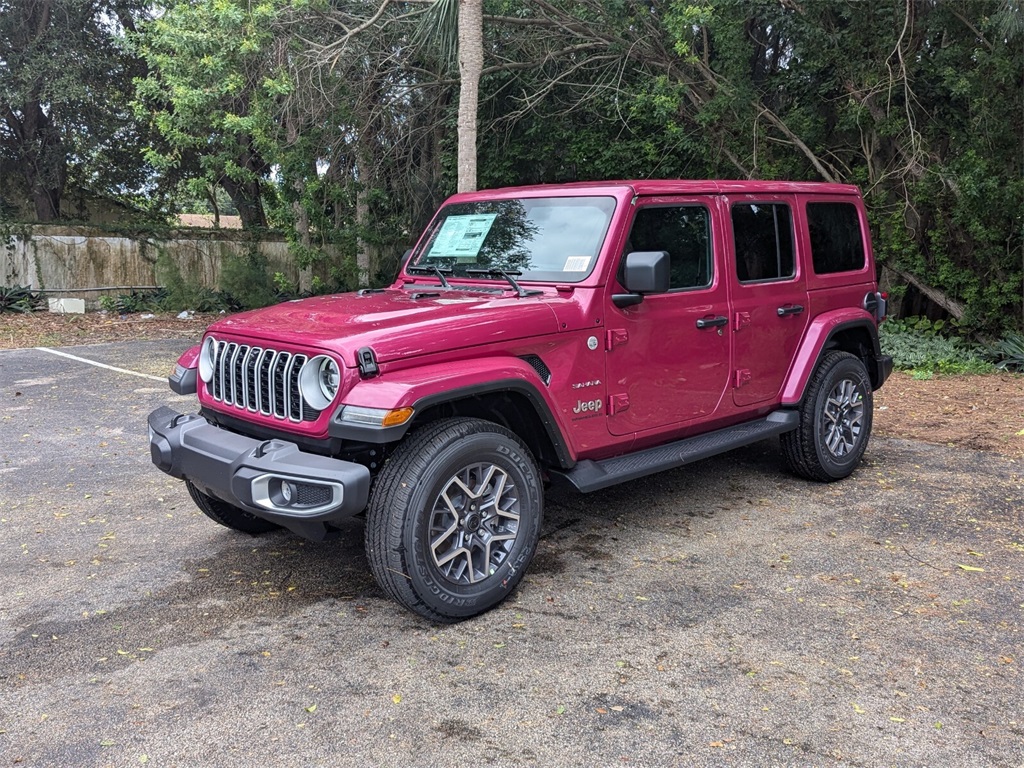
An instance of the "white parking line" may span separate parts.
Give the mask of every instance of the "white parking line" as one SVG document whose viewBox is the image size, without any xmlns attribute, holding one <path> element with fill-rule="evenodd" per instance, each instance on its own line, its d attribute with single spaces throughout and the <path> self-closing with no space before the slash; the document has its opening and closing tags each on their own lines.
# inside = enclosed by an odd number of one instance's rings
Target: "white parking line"
<svg viewBox="0 0 1024 768">
<path fill-rule="evenodd" d="M 96 361 L 90 360 L 67 353 L 50 348 L 42 347 L 36 347 L 34 349 L 70 359 L 97 367 L 121 373 L 140 377 L 155 381 L 166 382 L 166 377 L 160 377 L 129 370 L 101 363 Z"/>
</svg>

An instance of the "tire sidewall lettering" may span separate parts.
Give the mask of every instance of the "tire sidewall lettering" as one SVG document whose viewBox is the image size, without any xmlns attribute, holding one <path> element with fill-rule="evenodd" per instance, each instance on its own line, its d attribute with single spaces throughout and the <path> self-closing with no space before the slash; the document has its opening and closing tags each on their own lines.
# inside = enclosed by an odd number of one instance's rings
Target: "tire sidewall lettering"
<svg viewBox="0 0 1024 768">
<path fill-rule="evenodd" d="M 517 585 L 533 556 L 539 536 L 543 507 L 541 483 L 534 463 L 502 434 L 471 432 L 439 449 L 432 462 L 411 482 L 413 489 L 404 517 L 406 571 L 415 591 L 428 594 L 453 615 L 473 615 L 499 602 Z M 452 476 L 465 464 L 491 461 L 512 475 L 520 497 L 520 529 L 508 558 L 490 576 L 472 585 L 459 585 L 448 582 L 439 574 L 432 561 L 428 529 L 430 515 L 435 501 Z"/>
</svg>

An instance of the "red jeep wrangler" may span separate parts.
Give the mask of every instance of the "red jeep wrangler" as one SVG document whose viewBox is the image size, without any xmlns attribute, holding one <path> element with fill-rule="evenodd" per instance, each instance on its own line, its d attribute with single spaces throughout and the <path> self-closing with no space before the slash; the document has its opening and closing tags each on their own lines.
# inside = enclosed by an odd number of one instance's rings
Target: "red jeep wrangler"
<svg viewBox="0 0 1024 768">
<path fill-rule="evenodd" d="M 280 527 L 319 541 L 339 521 L 365 511 L 367 560 L 382 588 L 406 607 L 434 621 L 455 621 L 491 609 L 511 592 L 532 560 L 541 527 L 545 480 L 563 480 L 583 491 L 594 491 L 779 435 L 787 467 L 802 477 L 829 482 L 851 474 L 866 448 L 872 424 L 872 394 L 890 374 L 892 360 L 880 352 L 877 327 L 885 314 L 885 299 L 878 293 L 865 209 L 856 187 L 832 184 L 728 181 L 635 181 L 513 188 L 456 195 L 443 205 L 389 287 L 302 300 L 226 318 L 210 326 L 201 344 L 183 354 L 169 383 L 176 393 L 198 393 L 199 414 L 182 415 L 163 406 L 149 416 L 152 459 L 160 469 L 184 481 L 198 508 L 218 523 L 252 535 Z"/>
</svg>

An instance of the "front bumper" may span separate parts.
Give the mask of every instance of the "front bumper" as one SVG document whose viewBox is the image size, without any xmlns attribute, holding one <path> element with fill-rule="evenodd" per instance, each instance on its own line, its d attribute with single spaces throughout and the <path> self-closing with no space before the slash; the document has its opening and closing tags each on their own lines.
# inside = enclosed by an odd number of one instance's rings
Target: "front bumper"
<svg viewBox="0 0 1024 768">
<path fill-rule="evenodd" d="M 198 414 L 183 415 L 165 406 L 152 412 L 148 418 L 152 461 L 158 468 L 176 478 L 188 480 L 206 493 L 313 540 L 324 539 L 329 524 L 346 519 L 364 510 L 369 497 L 370 473 L 364 465 L 303 452 L 293 443 L 278 439 L 259 440 L 234 433 L 213 425 Z"/>
</svg>

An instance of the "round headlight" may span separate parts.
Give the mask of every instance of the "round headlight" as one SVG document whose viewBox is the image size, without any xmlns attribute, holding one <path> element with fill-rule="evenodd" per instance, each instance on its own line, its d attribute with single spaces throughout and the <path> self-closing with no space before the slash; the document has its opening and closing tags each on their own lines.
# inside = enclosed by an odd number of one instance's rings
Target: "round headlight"
<svg viewBox="0 0 1024 768">
<path fill-rule="evenodd" d="M 203 342 L 199 356 L 199 377 L 205 383 L 209 383 L 213 378 L 215 370 L 215 360 L 217 341 L 211 336 L 207 336 Z"/>
<path fill-rule="evenodd" d="M 315 410 L 323 410 L 329 406 L 336 396 L 339 390 L 341 377 L 339 367 L 333 358 L 325 355 L 320 355 L 311 359 L 304 364 L 299 375 L 299 388 L 303 398 L 308 405 Z"/>
</svg>

